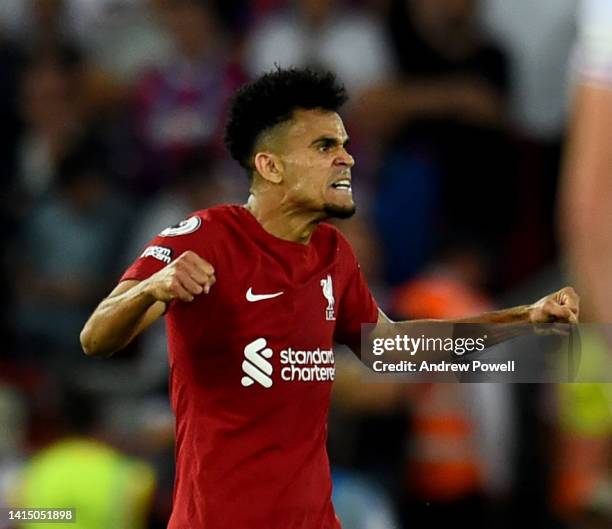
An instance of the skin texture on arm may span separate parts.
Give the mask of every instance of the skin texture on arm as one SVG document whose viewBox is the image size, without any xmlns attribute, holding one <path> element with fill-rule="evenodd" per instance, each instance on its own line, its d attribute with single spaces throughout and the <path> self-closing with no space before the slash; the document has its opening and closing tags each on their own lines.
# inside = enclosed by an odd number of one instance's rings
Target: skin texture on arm
<svg viewBox="0 0 612 529">
<path fill-rule="evenodd" d="M 612 297 L 611 265 L 612 261 L 612 85 L 584 84 L 578 87 L 575 97 L 570 134 L 566 152 L 560 206 L 558 212 L 563 241 L 568 259 L 579 286 L 588 300 L 597 321 L 612 322 L 612 309 L 609 301 Z"/>
<path fill-rule="evenodd" d="M 579 316 L 579 298 L 573 288 L 566 287 L 545 297 L 530 305 L 526 305 L 485 313 L 471 317 L 453 320 L 417 320 L 394 322 L 380 310 L 377 324 L 372 333 L 372 337 L 379 338 L 392 338 L 398 335 L 407 335 L 418 336 L 422 334 L 427 335 L 433 333 L 453 337 L 477 338 L 486 334 L 486 348 L 507 340 L 533 332 L 533 325 L 554 323 L 569 324 L 577 324 Z M 474 324 L 463 326 L 459 324 Z"/>
<path fill-rule="evenodd" d="M 102 301 L 83 328 L 80 338 L 83 349 L 86 354 L 92 356 L 109 356 L 113 353 L 125 347 L 139 334 L 165 313 L 166 304 L 157 300 L 147 291 L 146 286 L 143 282 L 130 280 L 119 283 L 111 293 Z"/>
<path fill-rule="evenodd" d="M 190 303 L 198 295 L 208 293 L 215 281 L 214 267 L 192 251 L 186 251 L 175 260 L 144 281 L 125 281 L 119 284 L 108 297 L 101 302 L 85 325 L 80 336 L 82 348 L 87 355 L 106 357 L 125 347 L 140 333 L 148 327 L 163 314 L 168 303 L 174 300 Z"/>
</svg>

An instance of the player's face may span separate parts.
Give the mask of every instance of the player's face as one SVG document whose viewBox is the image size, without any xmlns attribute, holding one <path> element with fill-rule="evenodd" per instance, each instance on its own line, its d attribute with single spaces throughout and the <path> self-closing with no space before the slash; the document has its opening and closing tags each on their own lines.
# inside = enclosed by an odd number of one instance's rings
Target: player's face
<svg viewBox="0 0 612 529">
<path fill-rule="evenodd" d="M 356 209 L 353 201 L 352 190 L 351 169 L 354 164 L 354 159 L 347 151 L 348 136 L 340 116 L 334 112 L 315 110 L 299 110 L 294 113 L 294 118 L 288 127 L 281 156 L 284 171 L 283 182 L 286 200 L 297 209 L 322 213 L 329 217 L 347 218 L 353 215 Z"/>
</svg>

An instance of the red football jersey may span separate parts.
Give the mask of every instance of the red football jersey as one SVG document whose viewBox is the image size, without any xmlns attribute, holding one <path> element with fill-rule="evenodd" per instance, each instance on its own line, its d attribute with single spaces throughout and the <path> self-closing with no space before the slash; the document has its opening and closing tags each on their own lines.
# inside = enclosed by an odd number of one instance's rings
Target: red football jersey
<svg viewBox="0 0 612 529">
<path fill-rule="evenodd" d="M 192 303 L 171 302 L 166 315 L 169 347 L 171 401 L 176 415 L 176 472 L 173 510 L 168 529 L 339 529 L 331 500 L 331 480 L 326 445 L 328 408 L 335 371 L 333 341 L 352 345 L 359 344 L 361 324 L 377 321 L 377 306 L 366 285 L 351 248 L 337 229 L 325 223 L 317 226 L 308 245 L 286 241 L 267 233 L 249 211 L 240 206 L 220 206 L 199 212 L 153 239 L 140 257 L 121 278 L 143 280 L 189 249 L 214 265 L 217 281 L 208 295 L 201 294 Z"/>
</svg>

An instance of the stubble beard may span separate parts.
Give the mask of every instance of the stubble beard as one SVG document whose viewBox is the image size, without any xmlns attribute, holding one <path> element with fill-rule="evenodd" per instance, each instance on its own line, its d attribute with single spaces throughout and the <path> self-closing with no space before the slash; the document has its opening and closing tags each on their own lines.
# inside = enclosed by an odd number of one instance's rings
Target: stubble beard
<svg viewBox="0 0 612 529">
<path fill-rule="evenodd" d="M 326 203 L 323 209 L 328 218 L 343 219 L 347 219 L 352 217 L 356 212 L 356 206 L 354 203 L 350 206 L 339 206 L 335 204 Z"/>
</svg>

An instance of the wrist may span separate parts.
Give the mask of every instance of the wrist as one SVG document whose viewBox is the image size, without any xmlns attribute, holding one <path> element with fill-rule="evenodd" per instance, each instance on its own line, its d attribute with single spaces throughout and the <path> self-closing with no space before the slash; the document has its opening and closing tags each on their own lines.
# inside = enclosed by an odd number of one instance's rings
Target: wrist
<svg viewBox="0 0 612 529">
<path fill-rule="evenodd" d="M 143 301 L 150 305 L 158 301 L 158 299 L 155 293 L 156 290 L 154 285 L 149 278 L 141 282 L 139 286 L 139 291 L 137 294 Z"/>
<path fill-rule="evenodd" d="M 524 305 L 517 306 L 512 309 L 513 315 L 513 322 L 520 323 L 531 323 L 531 316 L 534 309 L 533 303 L 532 304 Z"/>
<path fill-rule="evenodd" d="M 501 311 L 500 316 L 494 323 L 524 324 L 533 323 L 533 314 L 535 310 L 535 305 L 521 305 Z"/>
<path fill-rule="evenodd" d="M 538 313 L 540 310 L 538 303 L 540 302 L 536 302 L 531 304 L 520 307 L 524 310 L 524 315 L 522 321 L 525 323 L 537 323 L 538 317 Z"/>
</svg>

